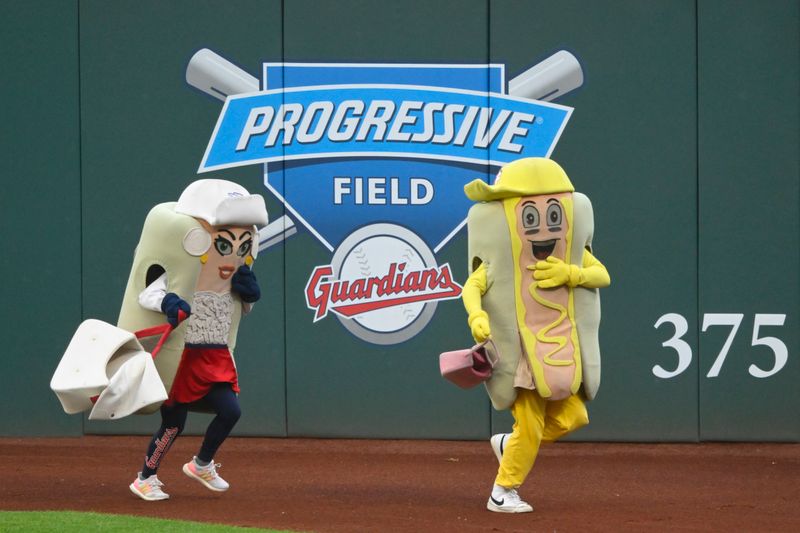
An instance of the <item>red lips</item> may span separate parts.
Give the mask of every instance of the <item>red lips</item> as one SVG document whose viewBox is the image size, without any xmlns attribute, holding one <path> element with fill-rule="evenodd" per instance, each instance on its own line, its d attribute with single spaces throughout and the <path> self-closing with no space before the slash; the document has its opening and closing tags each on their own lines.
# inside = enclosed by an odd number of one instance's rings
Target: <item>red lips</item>
<svg viewBox="0 0 800 533">
<path fill-rule="evenodd" d="M 228 265 L 224 265 L 219 267 L 220 277 L 225 280 L 229 279 L 233 274 L 235 271 L 235 267 L 233 266 Z"/>
</svg>

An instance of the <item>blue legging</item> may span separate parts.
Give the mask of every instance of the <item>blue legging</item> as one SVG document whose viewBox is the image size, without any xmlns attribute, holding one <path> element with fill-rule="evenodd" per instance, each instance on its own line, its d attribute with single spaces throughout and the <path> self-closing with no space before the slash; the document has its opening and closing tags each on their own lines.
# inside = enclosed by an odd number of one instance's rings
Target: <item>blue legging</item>
<svg viewBox="0 0 800 533">
<path fill-rule="evenodd" d="M 210 462 L 241 416 L 241 411 L 238 400 L 229 383 L 215 383 L 203 399 L 211 408 L 216 415 L 209 425 L 197 457 L 201 461 Z M 161 410 L 162 424 L 154 435 L 149 445 L 142 470 L 142 476 L 146 478 L 156 473 L 161 460 L 166 454 L 176 438 L 181 434 L 184 428 L 189 408 L 189 404 L 176 403 L 170 406 L 162 405 Z"/>
</svg>

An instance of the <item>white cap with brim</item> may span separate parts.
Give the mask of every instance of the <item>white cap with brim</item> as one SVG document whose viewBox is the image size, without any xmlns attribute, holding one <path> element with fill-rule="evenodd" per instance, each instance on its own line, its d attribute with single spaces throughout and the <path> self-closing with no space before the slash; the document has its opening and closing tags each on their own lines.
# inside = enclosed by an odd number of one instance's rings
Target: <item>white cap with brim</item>
<svg viewBox="0 0 800 533">
<path fill-rule="evenodd" d="M 190 184 L 182 193 L 175 207 L 176 212 L 204 220 L 212 226 L 222 226 L 226 225 L 239 226 L 255 225 L 260 227 L 268 224 L 268 216 L 263 197 L 257 194 L 251 194 L 243 187 L 233 182 L 216 179 L 201 179 Z"/>
</svg>

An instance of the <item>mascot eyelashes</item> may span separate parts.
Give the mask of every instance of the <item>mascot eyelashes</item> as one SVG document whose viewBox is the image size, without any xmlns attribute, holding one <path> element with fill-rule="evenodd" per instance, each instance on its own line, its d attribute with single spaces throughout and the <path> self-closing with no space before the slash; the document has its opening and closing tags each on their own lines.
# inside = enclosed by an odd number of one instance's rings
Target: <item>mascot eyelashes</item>
<svg viewBox="0 0 800 533">
<path fill-rule="evenodd" d="M 501 464 L 486 508 L 496 512 L 530 512 L 532 507 L 520 499 L 517 490 L 532 469 L 541 441 L 552 441 L 588 423 L 588 417 L 584 402 L 594 398 L 600 381 L 600 358 L 598 336 L 600 313 L 598 289 L 611 284 L 607 269 L 592 255 L 593 217 L 591 203 L 585 195 L 577 193 L 564 170 L 554 161 L 543 158 L 524 158 L 508 164 L 502 168 L 493 185 L 477 179 L 465 186 L 466 196 L 477 203 L 470 209 L 468 217 L 468 243 L 471 275 L 465 284 L 462 296 L 472 335 L 479 343 L 491 337 L 501 359 L 486 386 L 494 407 L 501 410 L 510 408 L 515 421 L 512 433 L 494 435 L 490 442 Z"/>
</svg>

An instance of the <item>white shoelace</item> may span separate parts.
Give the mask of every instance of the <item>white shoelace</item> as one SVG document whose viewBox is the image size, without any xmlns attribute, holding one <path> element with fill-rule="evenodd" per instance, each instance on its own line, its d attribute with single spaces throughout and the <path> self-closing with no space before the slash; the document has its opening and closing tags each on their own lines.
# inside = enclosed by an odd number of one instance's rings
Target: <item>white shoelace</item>
<svg viewBox="0 0 800 533">
<path fill-rule="evenodd" d="M 216 471 L 216 468 L 221 468 L 223 464 L 219 463 L 214 463 L 213 461 L 208 464 L 209 465 L 203 466 L 199 466 L 198 464 L 198 468 L 202 471 L 206 471 L 209 472 L 215 477 L 218 475 Z"/>
</svg>

